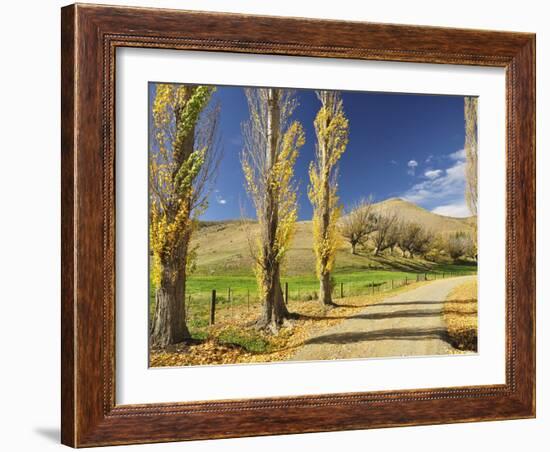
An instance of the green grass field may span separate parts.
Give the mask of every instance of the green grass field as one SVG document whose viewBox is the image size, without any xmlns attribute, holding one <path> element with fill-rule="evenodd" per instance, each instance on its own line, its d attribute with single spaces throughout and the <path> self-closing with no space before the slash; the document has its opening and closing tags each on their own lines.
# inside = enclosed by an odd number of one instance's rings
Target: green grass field
<svg viewBox="0 0 550 452">
<path fill-rule="evenodd" d="M 433 275 L 447 273 L 472 273 L 476 271 L 476 267 L 472 265 L 439 264 L 431 268 L 417 271 L 368 270 L 338 271 L 334 273 L 334 281 L 338 287 L 341 283 L 348 287 L 358 289 L 362 287 L 366 288 L 371 286 L 373 282 L 376 285 L 393 280 L 398 281 L 407 279 L 416 280 L 417 274 L 423 275 L 427 273 Z M 193 295 L 203 293 L 210 293 L 214 288 L 217 292 L 218 297 L 226 297 L 228 289 L 240 293 L 248 291 L 255 294 L 257 289 L 256 278 L 252 275 L 230 275 L 218 276 L 192 275 L 188 278 L 187 287 L 187 293 Z M 294 295 L 316 291 L 320 283 L 315 275 L 306 275 L 282 277 L 282 283 L 288 283 L 290 298 Z"/>
<path fill-rule="evenodd" d="M 201 340 L 208 335 L 207 330 L 208 325 L 212 290 L 216 290 L 216 310 L 218 318 L 230 317 L 239 323 L 239 312 L 258 311 L 259 303 L 256 280 L 253 275 L 238 275 L 216 276 L 192 275 L 188 278 L 186 291 L 188 316 L 188 325 L 194 337 Z M 474 265 L 465 263 L 463 264 L 435 264 L 429 269 L 425 268 L 421 271 L 411 272 L 392 270 L 372 270 L 338 271 L 334 273 L 334 297 L 337 301 L 341 295 L 339 291 L 343 290 L 344 297 L 370 294 L 374 292 L 389 291 L 393 288 L 397 289 L 407 283 L 416 282 L 418 277 L 422 281 L 426 276 L 429 280 L 458 275 L 475 273 L 478 268 Z M 319 283 L 314 274 L 298 276 L 282 277 L 283 291 L 286 282 L 288 285 L 289 303 L 313 301 L 317 299 Z M 150 313 L 154 311 L 154 286 L 150 284 Z"/>
</svg>

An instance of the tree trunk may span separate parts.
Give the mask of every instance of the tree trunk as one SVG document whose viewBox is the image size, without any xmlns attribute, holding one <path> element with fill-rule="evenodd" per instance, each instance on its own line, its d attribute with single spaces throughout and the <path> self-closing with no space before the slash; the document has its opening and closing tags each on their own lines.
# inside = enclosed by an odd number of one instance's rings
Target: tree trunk
<svg viewBox="0 0 550 452">
<path fill-rule="evenodd" d="M 264 239 L 261 264 L 263 273 L 262 278 L 264 297 L 261 316 L 256 323 L 256 327 L 276 333 L 279 329 L 290 316 L 285 304 L 280 281 L 280 267 L 276 247 L 276 238 L 278 227 L 278 213 L 277 194 L 273 192 L 272 184 L 268 182 L 265 197 L 265 209 L 263 223 L 265 229 L 262 234 Z M 266 164 L 269 169 L 276 163 L 277 151 L 279 144 L 280 122 L 280 110 L 279 99 L 280 93 L 278 89 L 270 89 L 268 94 L 267 133 Z"/>
<path fill-rule="evenodd" d="M 150 341 L 152 346 L 163 347 L 169 345 L 178 343 L 190 338 L 190 334 L 186 325 L 185 308 L 185 269 L 175 270 L 176 275 L 174 279 L 171 268 L 165 268 L 160 286 L 156 290 L 155 297 L 156 305 L 151 330 Z"/>
<path fill-rule="evenodd" d="M 330 272 L 325 272 L 327 273 L 322 274 L 320 278 L 320 286 L 319 299 L 320 303 L 324 306 L 331 306 L 335 304 L 332 300 L 332 290 L 331 283 Z"/>
<path fill-rule="evenodd" d="M 354 256 L 356 253 L 356 243 L 353 243 L 352 241 L 351 246 L 351 252 Z"/>
<path fill-rule="evenodd" d="M 265 299 L 263 303 L 260 317 L 255 324 L 258 328 L 267 330 L 275 334 L 283 325 L 290 316 L 290 314 L 284 302 L 284 298 L 280 281 L 280 275 L 278 267 L 274 273 L 272 278 L 265 282 L 266 286 Z"/>
<path fill-rule="evenodd" d="M 156 305 L 150 333 L 150 345 L 161 347 L 181 342 L 191 337 L 186 324 L 185 300 L 186 278 L 186 271 L 188 247 L 191 236 L 191 229 L 180 231 L 180 240 L 171 253 L 172 257 L 162 264 L 160 285 L 156 290 L 155 297 Z M 194 150 L 195 140 L 195 126 L 193 124 L 184 140 L 173 149 L 173 158 L 176 164 L 172 177 L 175 181 L 180 167 L 186 161 Z M 176 130 L 182 120 L 181 110 L 192 94 L 193 90 L 186 91 L 185 97 L 175 113 Z M 177 214 L 177 202 L 169 210 L 168 215 L 172 220 Z M 187 198 L 188 208 L 187 220 L 191 212 L 190 201 Z"/>
<path fill-rule="evenodd" d="M 322 167 L 324 168 L 324 172 L 322 181 L 323 185 L 323 192 L 321 210 L 321 216 L 322 224 L 321 235 L 323 239 L 323 243 L 327 243 L 327 236 L 330 224 L 331 205 L 330 200 L 331 193 L 330 186 L 330 169 L 328 161 L 328 151 L 326 148 L 327 144 L 323 143 L 324 151 L 321 153 L 323 157 Z M 330 306 L 334 304 L 332 301 L 330 283 L 330 272 L 327 268 L 329 264 L 329 256 L 323 253 L 320 264 L 320 274 L 319 276 L 320 282 L 319 301 L 322 306 Z"/>
</svg>

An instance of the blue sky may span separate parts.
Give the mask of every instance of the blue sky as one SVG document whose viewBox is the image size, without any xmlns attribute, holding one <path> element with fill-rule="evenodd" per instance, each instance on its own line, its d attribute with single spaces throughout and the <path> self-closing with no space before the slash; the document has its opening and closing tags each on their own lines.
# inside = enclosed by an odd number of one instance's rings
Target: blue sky
<svg viewBox="0 0 550 452">
<path fill-rule="evenodd" d="M 356 92 L 342 91 L 344 109 L 350 125 L 349 144 L 340 161 L 339 197 L 345 207 L 370 194 L 377 202 L 392 197 L 400 197 L 442 215 L 469 216 L 464 199 L 464 130 L 463 97 L 451 96 Z M 248 119 L 248 110 L 243 88 L 219 86 L 212 98 L 212 102 L 218 102 L 221 107 L 219 129 L 223 155 L 218 176 L 209 199 L 209 207 L 200 219 L 216 220 L 240 218 L 242 205 L 248 217 L 253 217 L 254 213 L 243 186 L 244 181 L 239 158 L 242 146 L 241 124 Z M 307 168 L 314 155 L 315 137 L 313 122 L 320 105 L 313 90 L 297 90 L 298 106 L 293 117 L 302 123 L 306 136 L 306 144 L 302 147 L 294 172 L 299 183 L 299 220 L 311 219 L 312 211 L 307 195 L 308 178 Z"/>
</svg>

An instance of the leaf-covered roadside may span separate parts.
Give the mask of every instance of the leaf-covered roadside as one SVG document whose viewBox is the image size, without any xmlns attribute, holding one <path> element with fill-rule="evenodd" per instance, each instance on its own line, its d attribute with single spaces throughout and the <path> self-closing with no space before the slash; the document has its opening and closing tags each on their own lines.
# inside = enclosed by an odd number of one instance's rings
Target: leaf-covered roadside
<svg viewBox="0 0 550 452">
<path fill-rule="evenodd" d="M 448 296 L 444 308 L 444 317 L 447 327 L 450 343 L 459 350 L 468 351 L 477 351 L 478 312 L 477 287 L 477 279 L 457 286 Z"/>
</svg>

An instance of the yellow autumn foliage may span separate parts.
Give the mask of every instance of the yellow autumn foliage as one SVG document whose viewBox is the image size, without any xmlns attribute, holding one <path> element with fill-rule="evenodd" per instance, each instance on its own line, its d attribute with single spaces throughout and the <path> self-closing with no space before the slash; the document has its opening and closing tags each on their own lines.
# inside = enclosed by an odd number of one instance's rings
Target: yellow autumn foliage
<svg viewBox="0 0 550 452">
<path fill-rule="evenodd" d="M 316 258 L 316 269 L 318 277 L 332 271 L 334 264 L 336 252 L 342 242 L 337 226 L 338 221 L 342 213 L 342 207 L 339 203 L 337 177 L 337 164 L 345 150 L 348 142 L 349 124 L 343 109 L 343 102 L 338 93 L 322 91 L 317 93 L 322 105 L 315 119 L 314 124 L 317 140 L 315 160 L 310 163 L 309 172 L 310 183 L 308 193 L 309 198 L 313 208 L 313 245 Z"/>
<path fill-rule="evenodd" d="M 150 201 L 150 245 L 152 253 L 152 279 L 158 288 L 161 284 L 161 276 L 164 271 L 165 278 L 168 270 L 165 263 L 184 259 L 183 265 L 190 264 L 195 253 L 187 248 L 195 227 L 193 211 L 197 214 L 204 206 L 193 206 L 194 183 L 205 161 L 206 148 L 196 149 L 185 145 L 213 91 L 211 87 L 164 84 L 158 84 L 152 108 L 154 141 L 156 145 L 151 149 L 149 163 Z M 176 277 L 174 267 L 172 279 Z"/>
<path fill-rule="evenodd" d="M 254 203 L 260 231 L 253 243 L 255 263 L 254 268 L 261 298 L 265 298 L 269 282 L 273 276 L 271 268 L 273 263 L 282 264 L 294 234 L 297 218 L 297 191 L 294 181 L 294 166 L 300 149 L 305 142 L 305 134 L 300 123 L 296 121 L 290 123 L 281 134 L 273 159 L 268 164 L 264 154 L 267 144 L 264 140 L 266 123 L 263 116 L 267 114 L 265 93 L 257 91 L 249 97 L 250 115 L 250 132 L 249 147 L 243 152 L 242 163 L 246 190 Z M 267 197 L 275 208 L 278 219 L 273 243 L 270 243 L 263 233 L 269 220 L 266 216 L 268 208 L 266 202 Z M 284 97 L 281 109 L 290 115 L 292 99 Z"/>
</svg>

